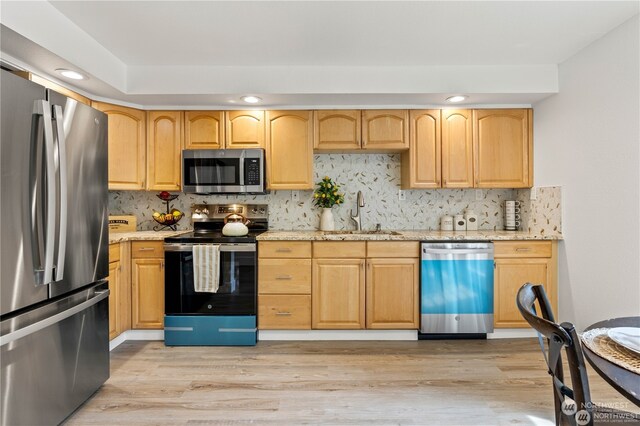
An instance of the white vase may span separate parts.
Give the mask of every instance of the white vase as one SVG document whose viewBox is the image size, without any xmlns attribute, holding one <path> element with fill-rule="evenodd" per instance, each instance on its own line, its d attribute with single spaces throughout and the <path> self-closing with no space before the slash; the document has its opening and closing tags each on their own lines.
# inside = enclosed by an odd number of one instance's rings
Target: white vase
<svg viewBox="0 0 640 426">
<path fill-rule="evenodd" d="M 323 208 L 320 219 L 320 231 L 331 231 L 335 229 L 335 223 L 331 208 Z"/>
</svg>

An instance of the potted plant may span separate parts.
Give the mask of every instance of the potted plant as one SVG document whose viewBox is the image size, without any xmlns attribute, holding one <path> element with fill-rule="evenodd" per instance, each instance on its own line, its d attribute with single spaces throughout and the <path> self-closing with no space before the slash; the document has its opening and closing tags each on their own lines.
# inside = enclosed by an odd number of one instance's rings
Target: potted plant
<svg viewBox="0 0 640 426">
<path fill-rule="evenodd" d="M 339 190 L 340 186 L 335 183 L 326 175 L 322 180 L 316 183 L 317 187 L 314 192 L 314 202 L 315 206 L 321 207 L 322 211 L 320 223 L 320 230 L 324 231 L 335 230 L 335 224 L 331 208 L 335 205 L 339 205 L 344 203 L 344 193 L 340 193 Z"/>
</svg>

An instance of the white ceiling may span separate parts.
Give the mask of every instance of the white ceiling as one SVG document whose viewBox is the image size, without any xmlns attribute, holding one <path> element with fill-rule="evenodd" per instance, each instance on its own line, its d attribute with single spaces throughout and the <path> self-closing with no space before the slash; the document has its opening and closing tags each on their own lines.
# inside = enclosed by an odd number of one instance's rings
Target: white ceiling
<svg viewBox="0 0 640 426">
<path fill-rule="evenodd" d="M 241 94 L 260 94 L 270 106 L 393 105 L 441 104 L 446 94 L 461 92 L 471 94 L 469 104 L 528 104 L 557 91 L 557 65 L 639 12 L 638 1 L 522 1 L 504 2 L 482 1 L 281 1 L 83 1 L 19 2 L 3 1 L 0 17 L 3 27 L 2 51 L 11 58 L 49 74 L 52 63 L 64 61 L 90 74 L 91 79 L 76 86 L 99 97 L 117 99 L 141 106 L 212 105 L 231 108 Z"/>
</svg>

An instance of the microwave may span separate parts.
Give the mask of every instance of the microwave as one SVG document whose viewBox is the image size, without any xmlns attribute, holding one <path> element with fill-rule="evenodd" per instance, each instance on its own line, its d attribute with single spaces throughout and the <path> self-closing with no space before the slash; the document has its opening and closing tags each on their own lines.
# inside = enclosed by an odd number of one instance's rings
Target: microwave
<svg viewBox="0 0 640 426">
<path fill-rule="evenodd" d="M 182 189 L 185 193 L 208 194 L 264 194 L 266 189 L 265 180 L 264 149 L 218 149 L 216 150 L 182 150 Z"/>
</svg>

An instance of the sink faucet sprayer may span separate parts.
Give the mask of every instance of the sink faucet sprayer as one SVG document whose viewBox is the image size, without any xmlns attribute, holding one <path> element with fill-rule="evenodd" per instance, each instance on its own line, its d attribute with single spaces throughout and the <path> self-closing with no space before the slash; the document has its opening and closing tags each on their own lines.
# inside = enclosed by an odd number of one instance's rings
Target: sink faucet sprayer
<svg viewBox="0 0 640 426">
<path fill-rule="evenodd" d="M 357 196 L 357 207 L 355 216 L 353 213 L 353 210 L 351 210 L 351 214 L 350 218 L 355 222 L 356 226 L 356 230 L 361 230 L 362 228 L 362 224 L 360 208 L 364 207 L 365 205 L 363 196 L 361 191 L 358 191 Z"/>
</svg>

